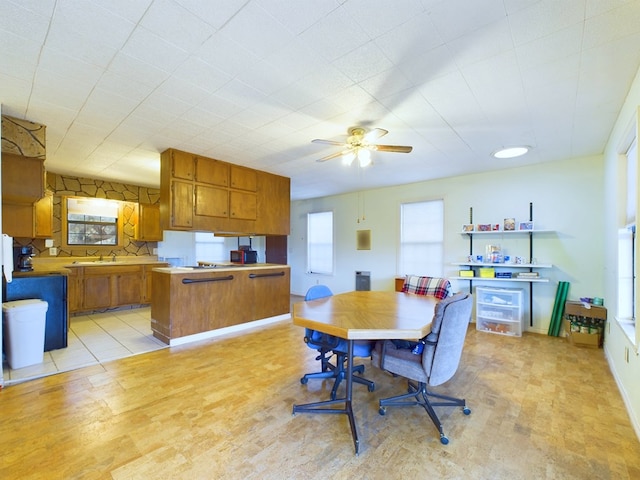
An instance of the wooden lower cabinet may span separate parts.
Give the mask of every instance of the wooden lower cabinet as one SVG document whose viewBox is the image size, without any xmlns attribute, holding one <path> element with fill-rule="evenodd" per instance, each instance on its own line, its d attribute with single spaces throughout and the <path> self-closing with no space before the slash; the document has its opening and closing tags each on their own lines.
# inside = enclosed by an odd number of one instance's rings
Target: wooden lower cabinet
<svg viewBox="0 0 640 480">
<path fill-rule="evenodd" d="M 167 266 L 166 262 L 149 265 L 138 264 L 128 265 L 111 265 L 68 267 L 70 272 L 68 284 L 69 308 L 69 313 L 98 310 L 134 305 L 141 305 L 150 303 L 152 289 L 150 272 L 154 268 Z"/>
<path fill-rule="evenodd" d="M 252 300 L 252 319 L 258 319 L 267 318 L 281 314 L 290 310 L 290 287 L 289 268 L 277 268 L 261 271 L 255 271 L 248 274 L 248 281 Z"/>
<path fill-rule="evenodd" d="M 173 273 L 169 270 L 153 272 L 153 289 L 151 306 L 152 328 L 154 336 L 168 344 L 174 339 L 288 313 L 290 309 L 290 269 L 287 265 L 275 268 L 253 268 L 249 267 L 215 271 L 200 271 Z"/>
<path fill-rule="evenodd" d="M 67 274 L 68 282 L 67 288 L 68 306 L 68 313 L 74 313 L 82 310 L 82 296 L 81 269 L 75 268 L 68 268 L 68 276 Z"/>
</svg>

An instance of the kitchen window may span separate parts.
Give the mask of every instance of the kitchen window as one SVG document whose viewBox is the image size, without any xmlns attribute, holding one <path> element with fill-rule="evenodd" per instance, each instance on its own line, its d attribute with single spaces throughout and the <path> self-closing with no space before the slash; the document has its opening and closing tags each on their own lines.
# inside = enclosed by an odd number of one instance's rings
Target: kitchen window
<svg viewBox="0 0 640 480">
<path fill-rule="evenodd" d="M 308 213 L 307 218 L 307 272 L 318 274 L 333 274 L 333 268 L 334 247 L 333 230 L 333 211 Z"/>
<path fill-rule="evenodd" d="M 65 246 L 69 247 L 82 246 L 120 246 L 122 242 L 121 202 L 101 199 L 68 197 L 63 202 L 65 222 L 63 222 Z"/>
<path fill-rule="evenodd" d="M 443 277 L 444 239 L 444 213 L 443 200 L 433 200 L 400 204 L 401 212 L 399 266 L 398 274 L 403 275 L 414 274 L 424 276 Z"/>
<path fill-rule="evenodd" d="M 195 257 L 198 261 L 215 262 L 229 261 L 229 253 L 225 246 L 224 237 L 215 237 L 213 233 L 207 232 L 195 232 Z"/>
</svg>

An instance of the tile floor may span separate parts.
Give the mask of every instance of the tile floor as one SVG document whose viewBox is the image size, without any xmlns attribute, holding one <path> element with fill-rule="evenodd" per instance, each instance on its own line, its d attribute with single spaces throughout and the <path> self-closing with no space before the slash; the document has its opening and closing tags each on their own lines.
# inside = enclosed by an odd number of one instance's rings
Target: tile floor
<svg viewBox="0 0 640 480">
<path fill-rule="evenodd" d="M 43 363 L 14 370 L 9 368 L 5 361 L 3 364 L 4 385 L 8 385 L 36 378 L 105 362 L 168 347 L 165 344 L 153 337 L 150 325 L 150 307 L 140 308 L 70 317 L 67 348 L 45 352 Z"/>
</svg>

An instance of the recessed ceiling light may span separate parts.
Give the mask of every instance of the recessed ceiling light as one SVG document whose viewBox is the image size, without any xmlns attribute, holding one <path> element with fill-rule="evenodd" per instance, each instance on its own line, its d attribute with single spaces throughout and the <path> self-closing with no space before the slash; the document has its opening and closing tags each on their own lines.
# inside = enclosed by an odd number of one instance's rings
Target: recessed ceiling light
<svg viewBox="0 0 640 480">
<path fill-rule="evenodd" d="M 530 150 L 530 146 L 518 146 L 516 147 L 509 147 L 500 149 L 496 151 L 491 154 L 496 158 L 505 159 L 509 158 L 513 158 L 521 156 L 525 154 Z"/>
</svg>

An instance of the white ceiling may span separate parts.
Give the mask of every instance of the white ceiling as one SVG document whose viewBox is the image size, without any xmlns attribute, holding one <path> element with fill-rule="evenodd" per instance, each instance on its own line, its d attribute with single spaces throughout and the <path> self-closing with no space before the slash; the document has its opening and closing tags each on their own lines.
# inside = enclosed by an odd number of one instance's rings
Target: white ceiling
<svg viewBox="0 0 640 480">
<path fill-rule="evenodd" d="M 0 98 L 2 113 L 47 125 L 47 169 L 52 172 L 159 187 L 159 152 L 172 147 L 291 177 L 293 200 L 541 162 L 601 154 L 640 63 L 640 0 L 15 0 L 1 0 L 0 5 Z M 344 167 L 338 159 L 322 163 L 314 161 L 340 148 L 310 143 L 315 138 L 342 140 L 352 125 L 384 128 L 391 132 L 380 142 L 414 146 L 411 154 L 373 152 L 374 165 L 360 173 L 356 166 Z M 489 157 L 497 147 L 520 144 L 533 145 L 533 151 L 522 159 L 506 161 Z"/>
</svg>

